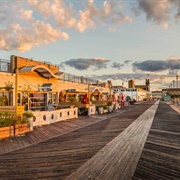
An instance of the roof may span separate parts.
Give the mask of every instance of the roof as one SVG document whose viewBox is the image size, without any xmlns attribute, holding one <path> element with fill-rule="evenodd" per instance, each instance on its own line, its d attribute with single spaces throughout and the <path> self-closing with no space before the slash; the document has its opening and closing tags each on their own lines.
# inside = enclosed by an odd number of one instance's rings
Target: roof
<svg viewBox="0 0 180 180">
<path fill-rule="evenodd" d="M 58 79 L 62 77 L 64 74 L 65 73 L 59 72 L 55 74 L 49 69 L 45 66 L 43 65 L 37 65 L 35 66 L 27 66 L 20 69 L 19 70 L 20 73 L 26 73 L 33 72 L 33 71 L 40 75 L 41 77 L 46 78 L 54 78 Z"/>
</svg>

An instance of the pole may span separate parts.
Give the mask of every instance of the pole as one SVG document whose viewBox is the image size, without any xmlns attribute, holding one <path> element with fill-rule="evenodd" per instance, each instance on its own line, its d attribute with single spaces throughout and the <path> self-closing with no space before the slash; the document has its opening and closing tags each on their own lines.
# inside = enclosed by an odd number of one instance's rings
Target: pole
<svg viewBox="0 0 180 180">
<path fill-rule="evenodd" d="M 178 89 L 178 75 L 176 75 L 176 79 L 177 87 Z"/>
<path fill-rule="evenodd" d="M 16 68 L 16 73 L 15 86 L 15 103 L 16 111 L 16 115 L 18 112 L 18 68 Z"/>
<path fill-rule="evenodd" d="M 90 83 L 88 83 L 88 103 L 90 106 Z"/>
</svg>

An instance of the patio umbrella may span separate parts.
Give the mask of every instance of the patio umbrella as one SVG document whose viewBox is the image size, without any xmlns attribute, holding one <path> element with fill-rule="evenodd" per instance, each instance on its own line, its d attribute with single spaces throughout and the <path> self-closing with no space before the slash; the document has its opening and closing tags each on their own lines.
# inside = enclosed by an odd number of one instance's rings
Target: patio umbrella
<svg viewBox="0 0 180 180">
<path fill-rule="evenodd" d="M 98 100 L 101 100 L 101 96 L 99 91 L 98 94 Z"/>
<path fill-rule="evenodd" d="M 60 93 L 59 91 L 59 101 L 62 101 L 63 94 L 62 90 Z"/>
<path fill-rule="evenodd" d="M 83 98 L 81 102 L 83 104 L 88 104 L 88 97 L 87 93 L 86 93 Z"/>
<path fill-rule="evenodd" d="M 116 97 L 115 93 L 113 93 L 113 97 L 112 102 L 116 102 Z"/>
<path fill-rule="evenodd" d="M 91 96 L 91 100 L 94 101 L 94 93 L 92 93 Z"/>
<path fill-rule="evenodd" d="M 123 98 L 123 94 L 121 92 L 119 95 L 118 101 L 119 99 L 119 102 L 121 102 Z"/>
<path fill-rule="evenodd" d="M 125 100 L 125 95 L 123 94 L 121 94 L 121 101 L 124 102 Z"/>
</svg>

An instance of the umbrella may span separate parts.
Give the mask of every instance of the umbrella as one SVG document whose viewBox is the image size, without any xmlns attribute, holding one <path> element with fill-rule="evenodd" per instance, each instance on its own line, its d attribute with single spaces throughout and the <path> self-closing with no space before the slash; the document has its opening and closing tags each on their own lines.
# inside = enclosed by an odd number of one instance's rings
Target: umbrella
<svg viewBox="0 0 180 180">
<path fill-rule="evenodd" d="M 125 101 L 125 94 L 121 94 L 121 101 Z"/>
<path fill-rule="evenodd" d="M 59 101 L 62 101 L 63 94 L 62 90 L 59 94 Z"/>
<path fill-rule="evenodd" d="M 94 93 L 92 93 L 91 96 L 91 100 L 94 101 Z"/>
<path fill-rule="evenodd" d="M 88 104 L 88 97 L 87 93 L 86 93 L 83 98 L 81 102 L 83 104 Z"/>
<path fill-rule="evenodd" d="M 101 100 L 101 96 L 99 91 L 98 94 L 98 100 Z"/>
<path fill-rule="evenodd" d="M 116 98 L 115 93 L 113 93 L 113 97 L 112 102 L 116 102 Z"/>
</svg>

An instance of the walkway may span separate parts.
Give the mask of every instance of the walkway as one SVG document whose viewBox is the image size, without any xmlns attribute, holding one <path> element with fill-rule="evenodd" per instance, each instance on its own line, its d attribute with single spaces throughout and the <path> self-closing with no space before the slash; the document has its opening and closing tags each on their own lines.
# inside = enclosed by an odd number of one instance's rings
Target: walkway
<svg viewBox="0 0 180 180">
<path fill-rule="evenodd" d="M 18 146 L 14 150 L 10 140 L 14 141 L 13 138 L 4 143 L 4 147 L 9 146 L 9 153 L 4 153 L 8 151 L 1 151 L 0 160 L 0 179 L 63 179 L 115 179 L 119 180 L 132 179 L 163 179 L 176 179 L 180 178 L 180 166 L 179 162 L 180 152 L 179 140 L 180 134 L 180 115 L 168 105 L 161 101 L 159 107 L 157 102 L 149 101 L 144 103 L 124 108 L 108 115 L 98 116 L 83 116 L 77 119 L 57 123 L 52 125 L 44 126 L 40 128 L 35 128 L 34 132 L 27 133 L 22 137 L 16 137 L 19 142 L 23 142 L 23 138 L 30 141 L 31 143 Z M 36 139 L 31 142 L 29 137 L 36 135 Z M 0 150 L 3 143 L 0 140 Z M 44 135 L 44 142 L 41 136 Z M 169 163 L 163 163 L 168 160 Z M 157 113 L 155 114 L 157 108 Z"/>
<path fill-rule="evenodd" d="M 150 131 L 144 148 L 139 162 L 134 176 L 134 180 L 141 179 L 162 179 L 173 180 L 180 179 L 180 114 L 179 114 L 171 108 L 165 103 L 161 102 L 156 114 Z"/>
</svg>

